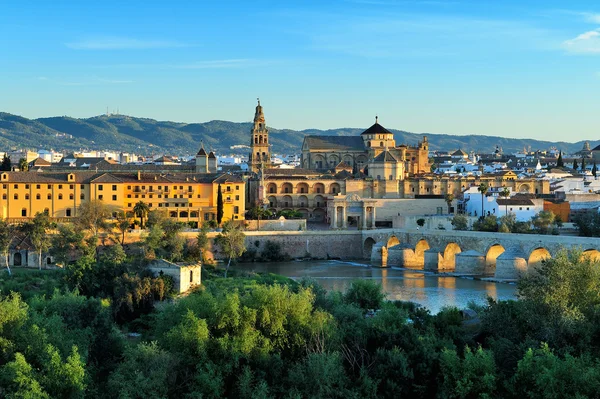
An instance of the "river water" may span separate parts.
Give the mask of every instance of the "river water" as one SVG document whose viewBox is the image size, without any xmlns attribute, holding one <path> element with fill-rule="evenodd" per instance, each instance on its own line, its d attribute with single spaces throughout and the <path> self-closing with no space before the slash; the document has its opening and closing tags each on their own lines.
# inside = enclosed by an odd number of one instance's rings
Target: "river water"
<svg viewBox="0 0 600 399">
<path fill-rule="evenodd" d="M 433 313 L 437 313 L 443 306 L 456 306 L 463 309 L 471 301 L 483 304 L 488 296 L 497 299 L 515 299 L 516 288 L 514 284 L 499 283 L 463 278 L 439 275 L 418 270 L 398 268 L 375 268 L 363 263 L 331 260 L 327 261 L 318 261 L 255 263 L 246 263 L 238 264 L 235 268 L 239 270 L 244 270 L 273 273 L 296 279 L 307 277 L 314 279 L 327 290 L 345 291 L 354 279 L 371 279 L 381 284 L 388 300 L 400 300 L 416 302 L 428 308 Z"/>
</svg>

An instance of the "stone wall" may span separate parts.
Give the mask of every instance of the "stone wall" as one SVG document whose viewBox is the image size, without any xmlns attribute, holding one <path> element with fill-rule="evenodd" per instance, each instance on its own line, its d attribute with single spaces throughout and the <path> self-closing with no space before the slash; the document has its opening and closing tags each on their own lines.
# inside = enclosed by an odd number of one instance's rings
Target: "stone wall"
<svg viewBox="0 0 600 399">
<path fill-rule="evenodd" d="M 451 223 L 454 215 L 435 215 L 431 216 L 415 215 L 402 215 L 398 216 L 394 216 L 392 222 L 393 228 L 403 229 L 404 228 L 418 228 L 417 220 L 421 219 L 421 218 L 425 220 L 425 224 L 421 229 L 427 230 L 453 230 L 453 227 Z M 472 224 L 479 218 L 466 216 L 469 228 L 471 228 Z"/>
<path fill-rule="evenodd" d="M 360 259 L 363 257 L 362 248 L 362 236 L 360 232 L 356 231 L 318 231 L 286 232 L 284 231 L 275 233 L 267 231 L 260 231 L 252 232 L 246 231 L 246 248 L 255 248 L 260 253 L 268 240 L 281 245 L 282 252 L 288 255 L 292 258 L 298 258 L 305 257 L 307 253 L 312 257 L 321 258 Z M 209 238 L 211 238 L 210 249 L 207 256 L 214 259 L 224 259 L 218 247 L 214 245 L 214 238 L 218 233 L 209 233 Z M 195 236 L 187 238 L 192 240 Z"/>
<path fill-rule="evenodd" d="M 284 218 L 273 220 L 245 220 L 246 230 L 251 231 L 306 231 L 307 228 L 305 219 L 292 219 L 288 220 Z"/>
</svg>

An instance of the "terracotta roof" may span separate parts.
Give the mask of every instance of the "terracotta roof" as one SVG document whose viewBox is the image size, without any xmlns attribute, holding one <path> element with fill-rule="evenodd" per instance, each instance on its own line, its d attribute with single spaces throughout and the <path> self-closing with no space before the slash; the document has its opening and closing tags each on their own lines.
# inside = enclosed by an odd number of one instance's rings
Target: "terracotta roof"
<svg viewBox="0 0 600 399">
<path fill-rule="evenodd" d="M 499 206 L 519 205 L 517 206 L 534 206 L 534 204 L 530 199 L 524 198 L 512 198 L 506 199 L 500 198 L 496 201 Z"/>
<path fill-rule="evenodd" d="M 358 136 L 320 136 L 310 135 L 304 137 L 304 145 L 313 150 L 339 150 L 364 151 L 365 147 L 363 139 Z"/>
<path fill-rule="evenodd" d="M 51 162 L 45 160 L 45 159 L 37 157 L 34 161 L 33 161 L 29 163 L 30 167 L 41 167 L 50 166 L 52 165 Z"/>
</svg>

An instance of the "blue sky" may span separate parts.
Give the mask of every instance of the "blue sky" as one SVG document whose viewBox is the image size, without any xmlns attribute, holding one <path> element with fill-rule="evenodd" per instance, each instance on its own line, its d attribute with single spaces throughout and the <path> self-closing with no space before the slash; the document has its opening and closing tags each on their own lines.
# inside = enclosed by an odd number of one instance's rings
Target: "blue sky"
<svg viewBox="0 0 600 399">
<path fill-rule="evenodd" d="M 481 134 L 572 141 L 597 138 L 600 131 L 600 4 L 596 1 L 437 1 L 433 0 L 235 1 L 22 1 L 0 0 L 0 110 L 30 117 L 63 115 L 87 117 L 118 108 L 123 114 L 195 123 L 214 119 L 245 121 L 252 119 L 256 98 L 260 96 L 270 127 L 298 129 L 370 126 L 377 113 L 383 126 L 410 131 L 457 134 Z"/>
</svg>

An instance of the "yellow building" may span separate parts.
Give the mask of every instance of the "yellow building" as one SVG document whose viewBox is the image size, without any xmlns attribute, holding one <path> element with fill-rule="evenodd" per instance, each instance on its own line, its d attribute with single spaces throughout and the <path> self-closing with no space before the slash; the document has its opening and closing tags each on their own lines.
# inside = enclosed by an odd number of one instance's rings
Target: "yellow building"
<svg viewBox="0 0 600 399">
<path fill-rule="evenodd" d="M 32 217 L 38 212 L 47 212 L 53 219 L 66 220 L 77 216 L 77 210 L 82 203 L 92 200 L 99 200 L 105 203 L 115 215 L 119 212 L 133 212 L 134 205 L 141 201 L 146 203 L 151 210 L 160 209 L 178 221 L 195 223 L 216 219 L 218 189 L 220 185 L 223 196 L 224 212 L 223 220 L 243 220 L 245 211 L 245 182 L 238 177 L 225 174 L 180 173 L 174 174 L 147 173 L 139 172 L 135 173 L 59 172 L 1 172 L 0 177 L 0 214 L 3 218 L 18 222 Z"/>
</svg>

